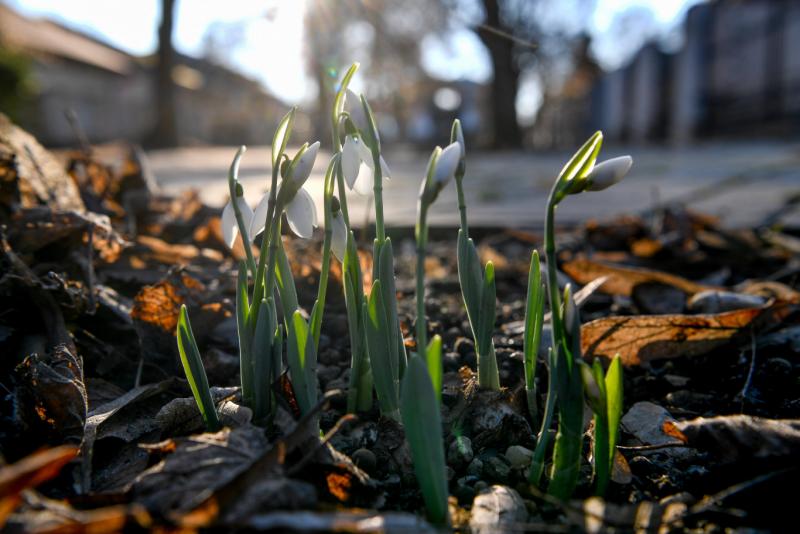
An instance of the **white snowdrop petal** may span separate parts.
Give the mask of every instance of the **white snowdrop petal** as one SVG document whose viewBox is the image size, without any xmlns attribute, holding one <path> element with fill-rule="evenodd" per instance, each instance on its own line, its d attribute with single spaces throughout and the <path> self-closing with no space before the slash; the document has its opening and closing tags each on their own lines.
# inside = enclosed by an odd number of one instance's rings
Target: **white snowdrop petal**
<svg viewBox="0 0 800 534">
<path fill-rule="evenodd" d="M 371 169 L 374 168 L 373 157 L 371 149 L 359 138 L 357 141 L 357 146 L 360 158 L 364 163 L 368 165 Z"/>
<path fill-rule="evenodd" d="M 310 238 L 313 233 L 313 229 L 316 222 L 316 207 L 310 194 L 304 189 L 300 189 L 293 199 L 289 203 L 286 208 L 286 215 L 291 230 L 298 236 L 302 238 Z"/>
<path fill-rule="evenodd" d="M 249 236 L 251 240 L 264 231 L 266 218 L 268 213 L 270 191 L 267 191 L 258 204 L 254 212 L 251 224 L 249 230 L 250 234 Z"/>
<path fill-rule="evenodd" d="M 589 184 L 586 190 L 595 191 L 601 191 L 621 181 L 628 173 L 632 165 L 633 161 L 631 157 L 627 155 L 610 159 L 597 164 L 587 178 Z"/>
<path fill-rule="evenodd" d="M 292 174 L 292 180 L 298 189 L 303 185 L 310 175 L 321 143 L 318 141 L 308 147 L 307 149 L 300 158 Z"/>
<path fill-rule="evenodd" d="M 347 136 L 342 150 L 341 161 L 343 175 L 348 186 L 352 190 L 358 174 L 361 160 L 357 144 L 360 142 L 352 136 Z"/>
<path fill-rule="evenodd" d="M 447 146 L 441 153 L 437 161 L 434 176 L 434 182 L 441 184 L 446 183 L 454 174 L 460 161 L 461 153 L 461 149 L 457 141 Z"/>
<path fill-rule="evenodd" d="M 238 228 L 232 203 L 229 201 L 224 208 L 221 217 L 221 223 L 224 242 L 230 248 L 232 248 L 238 233 Z"/>
<path fill-rule="evenodd" d="M 361 103 L 360 96 L 353 92 L 349 88 L 346 92 L 345 107 L 349 114 L 351 119 L 355 125 L 360 131 L 365 132 L 367 131 L 367 119 Z"/>
<path fill-rule="evenodd" d="M 229 201 L 223 210 L 221 218 L 221 224 L 223 233 L 223 237 L 228 247 L 232 248 L 238 234 L 239 230 L 234 209 L 232 202 Z M 253 211 L 246 202 L 243 197 L 237 197 L 236 201 L 242 216 L 244 226 L 249 230 L 253 217 Z"/>
<path fill-rule="evenodd" d="M 368 196 L 372 194 L 374 186 L 374 172 L 370 167 L 362 163 L 360 166 L 358 175 L 354 184 L 354 190 L 361 195 Z"/>
<path fill-rule="evenodd" d="M 347 238 L 347 228 L 342 215 L 340 211 L 331 218 L 332 231 L 331 240 L 331 249 L 333 253 L 340 262 L 343 262 L 346 250 Z"/>
</svg>

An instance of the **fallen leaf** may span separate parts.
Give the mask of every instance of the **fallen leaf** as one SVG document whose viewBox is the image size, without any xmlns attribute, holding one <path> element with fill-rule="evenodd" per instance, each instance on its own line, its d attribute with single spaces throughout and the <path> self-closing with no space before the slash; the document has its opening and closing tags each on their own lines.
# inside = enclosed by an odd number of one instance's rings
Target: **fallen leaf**
<svg viewBox="0 0 800 534">
<path fill-rule="evenodd" d="M 43 450 L 32 454 L 13 464 L 0 468 L 0 528 L 4 525 L 8 517 L 14 510 L 19 503 L 19 495 L 23 490 L 35 487 L 42 483 L 55 477 L 66 464 L 75 458 L 78 451 L 78 447 L 65 445 L 49 449 Z"/>
<path fill-rule="evenodd" d="M 714 287 L 696 283 L 681 277 L 658 271 L 640 268 L 600 263 L 584 258 L 580 258 L 564 263 L 561 269 L 580 285 L 586 284 L 599 277 L 604 276 L 608 277 L 604 284 L 598 289 L 604 293 L 630 297 L 635 286 L 645 283 L 658 283 L 674 287 L 690 295 L 708 289 L 719 289 Z"/>
<path fill-rule="evenodd" d="M 725 344 L 753 323 L 767 308 L 751 308 L 712 315 L 685 315 L 621 316 L 598 319 L 583 325 L 581 329 L 581 340 L 583 356 L 589 360 L 598 356 L 610 359 L 618 353 L 624 366 L 642 365 L 655 360 L 701 355 Z"/>
<path fill-rule="evenodd" d="M 684 436 L 690 446 L 710 451 L 726 462 L 749 461 L 756 459 L 785 459 L 795 463 L 800 453 L 800 419 L 777 420 L 745 415 L 733 415 L 707 418 L 702 417 L 687 421 L 664 423 L 668 430 L 674 429 Z"/>
</svg>

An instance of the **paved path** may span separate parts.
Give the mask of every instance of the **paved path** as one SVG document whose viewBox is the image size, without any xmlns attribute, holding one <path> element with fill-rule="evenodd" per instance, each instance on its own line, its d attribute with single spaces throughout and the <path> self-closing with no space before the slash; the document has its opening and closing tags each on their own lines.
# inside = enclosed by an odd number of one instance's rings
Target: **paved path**
<svg viewBox="0 0 800 534">
<path fill-rule="evenodd" d="M 626 151 L 613 147 L 603 150 L 603 159 L 629 152 L 634 158 L 634 167 L 624 182 L 607 191 L 570 197 L 559 208 L 559 221 L 566 224 L 582 222 L 591 218 L 606 218 L 618 214 L 645 211 L 661 201 L 684 200 L 693 208 L 721 216 L 726 225 L 735 227 L 756 224 L 775 211 L 789 197 L 800 193 L 800 143 L 781 142 L 706 144 L 684 149 L 654 148 L 632 148 Z M 465 185 L 470 223 L 477 226 L 539 228 L 542 224 L 546 197 L 553 179 L 570 154 L 523 152 L 495 153 L 472 151 L 468 156 Z M 208 204 L 221 206 L 227 199 L 226 173 L 235 149 L 230 147 L 204 147 L 149 152 L 150 164 L 160 184 L 169 193 L 196 187 Z M 384 197 L 387 225 L 408 226 L 414 225 L 417 195 L 429 154 L 398 151 L 385 154 L 394 178 L 385 184 Z M 249 201 L 254 204 L 266 188 L 270 175 L 268 147 L 256 147 L 248 150 L 242 162 L 240 174 Z M 431 223 L 435 225 L 458 225 L 455 187 L 451 183 L 442 193 L 431 213 Z M 321 152 L 308 186 L 321 208 L 323 172 L 330 154 Z M 352 221 L 364 221 L 369 200 L 353 193 L 348 196 Z M 800 214 L 796 212 L 784 220 L 791 225 L 800 226 Z"/>
</svg>

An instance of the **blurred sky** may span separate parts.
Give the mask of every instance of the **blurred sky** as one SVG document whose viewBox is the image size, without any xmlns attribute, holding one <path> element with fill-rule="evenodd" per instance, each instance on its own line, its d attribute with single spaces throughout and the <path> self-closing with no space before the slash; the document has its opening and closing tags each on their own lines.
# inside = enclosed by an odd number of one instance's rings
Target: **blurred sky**
<svg viewBox="0 0 800 534">
<path fill-rule="evenodd" d="M 260 80 L 282 100 L 296 103 L 313 97 L 315 89 L 307 78 L 303 60 L 303 21 L 305 6 L 304 0 L 228 0 L 221 2 L 206 0 L 177 0 L 174 45 L 179 52 L 201 56 L 208 46 L 207 35 L 211 28 L 241 30 L 239 40 L 229 44 L 225 59 L 241 71 Z M 96 36 L 130 53 L 141 55 L 152 53 L 157 45 L 156 27 L 159 19 L 160 0 L 11 0 L 7 4 L 27 15 L 48 17 Z M 597 7 L 590 17 L 588 28 L 593 38 L 593 53 L 605 68 L 614 68 L 623 63 L 647 38 L 659 38 L 668 42 L 680 37 L 675 31 L 689 7 L 703 0 L 597 0 Z M 468 29 L 449 33 L 444 44 L 438 37 L 423 41 L 422 65 L 429 74 L 444 79 L 465 78 L 482 83 L 491 77 L 489 58 L 476 35 Z"/>
</svg>

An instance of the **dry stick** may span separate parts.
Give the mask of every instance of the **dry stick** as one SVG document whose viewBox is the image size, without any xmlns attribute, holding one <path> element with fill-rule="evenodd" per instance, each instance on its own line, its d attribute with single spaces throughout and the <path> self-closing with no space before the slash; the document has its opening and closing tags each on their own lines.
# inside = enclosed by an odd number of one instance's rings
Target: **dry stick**
<svg viewBox="0 0 800 534">
<path fill-rule="evenodd" d="M 359 418 L 353 414 L 345 414 L 344 416 L 340 417 L 333 427 L 325 434 L 316 446 L 287 471 L 287 476 L 292 476 L 300 471 L 316 454 L 324 446 L 339 432 L 346 423 L 353 422 Z"/>
</svg>

